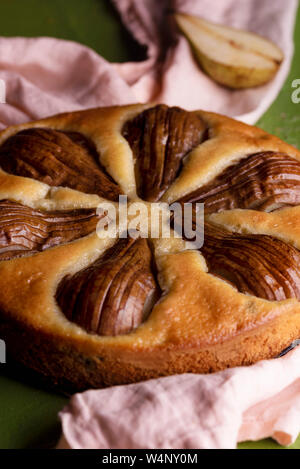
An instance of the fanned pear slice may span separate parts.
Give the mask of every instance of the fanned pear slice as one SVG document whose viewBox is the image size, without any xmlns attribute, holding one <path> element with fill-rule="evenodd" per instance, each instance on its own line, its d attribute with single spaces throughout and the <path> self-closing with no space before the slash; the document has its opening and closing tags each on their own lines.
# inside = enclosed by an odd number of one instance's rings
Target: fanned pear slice
<svg viewBox="0 0 300 469">
<path fill-rule="evenodd" d="M 201 18 L 180 13 L 175 15 L 176 21 L 179 27 L 191 44 L 195 52 L 195 54 L 205 72 L 218 83 L 235 89 L 248 88 L 263 85 L 273 78 L 277 72 L 284 57 L 282 51 L 274 44 L 270 41 L 264 38 L 252 33 L 227 27 L 209 22 Z"/>
</svg>

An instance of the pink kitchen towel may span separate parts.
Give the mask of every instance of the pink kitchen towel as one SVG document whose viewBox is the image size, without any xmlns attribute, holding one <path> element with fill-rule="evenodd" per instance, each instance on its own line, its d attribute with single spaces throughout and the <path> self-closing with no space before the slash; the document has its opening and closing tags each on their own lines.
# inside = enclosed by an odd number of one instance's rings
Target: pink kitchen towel
<svg viewBox="0 0 300 469">
<path fill-rule="evenodd" d="M 85 109 L 91 107 L 147 102 L 178 105 L 188 109 L 204 109 L 224 113 L 251 124 L 255 123 L 277 96 L 288 74 L 293 52 L 293 28 L 297 5 L 297 0 L 133 0 L 113 0 L 123 22 L 139 42 L 147 47 L 147 58 L 140 63 L 111 64 L 90 49 L 77 43 L 49 38 L 0 38 L 0 78 L 6 82 L 6 104 L 0 104 L 0 129 L 12 124 L 17 124 L 61 112 Z M 235 448 L 238 441 L 272 436 L 285 446 L 293 442 L 300 430 L 300 348 L 280 359 L 262 362 L 247 368 L 237 368 L 206 376 L 190 374 L 164 378 L 144 383 L 88 392 L 74 396 L 69 405 L 61 414 L 64 435 L 59 447 L 82 448 Z M 173 27 L 167 28 L 170 23 L 170 12 L 175 10 L 195 14 L 213 21 L 256 32 L 271 39 L 283 49 L 286 58 L 275 79 L 267 85 L 255 89 L 239 91 L 228 90 L 215 83 L 202 72 L 196 63 L 187 41 Z"/>
<path fill-rule="evenodd" d="M 251 124 L 255 123 L 277 96 L 288 74 L 293 52 L 293 27 L 296 14 L 297 0 L 172 0 L 113 0 L 124 23 L 138 41 L 147 47 L 147 60 L 137 63 L 111 64 L 90 49 L 77 43 L 49 38 L 0 38 L 0 79 L 5 80 L 7 91 L 7 105 L 0 105 L 0 129 L 8 125 L 45 117 L 52 114 L 100 106 L 141 102 L 163 102 L 170 105 L 177 105 L 189 109 L 204 109 L 229 115 Z M 238 91 L 229 90 L 215 83 L 202 72 L 195 61 L 187 40 L 174 29 L 170 20 L 170 12 L 175 10 L 191 13 L 213 21 L 256 32 L 270 38 L 284 50 L 285 59 L 275 79 L 270 83 L 260 88 Z"/>
<path fill-rule="evenodd" d="M 148 61 L 142 62 L 138 68 L 136 64 L 116 64 L 116 69 L 124 78 L 130 86 L 138 100 L 142 102 L 154 101 L 183 107 L 189 110 L 202 109 L 228 115 L 249 124 L 254 124 L 268 108 L 277 96 L 288 74 L 293 54 L 293 30 L 298 2 L 297 0 L 217 0 L 113 0 L 127 26 L 138 41 L 148 47 Z M 172 10 L 200 16 L 210 21 L 254 32 L 266 37 L 273 41 L 284 51 L 285 59 L 276 77 L 271 83 L 255 89 L 241 90 L 229 90 L 217 84 L 201 71 L 185 38 L 178 33 L 170 17 Z"/>
<path fill-rule="evenodd" d="M 256 440 L 271 436 L 283 445 L 289 445 L 294 442 L 300 430 L 300 347 L 282 358 L 269 361 L 263 361 L 252 366 L 232 369 L 209 375 L 188 374 L 163 378 L 142 383 L 99 390 L 94 390 L 75 395 L 68 406 L 59 414 L 62 422 L 63 436 L 57 448 L 90 449 L 161 449 L 235 449 L 238 441 Z"/>
</svg>

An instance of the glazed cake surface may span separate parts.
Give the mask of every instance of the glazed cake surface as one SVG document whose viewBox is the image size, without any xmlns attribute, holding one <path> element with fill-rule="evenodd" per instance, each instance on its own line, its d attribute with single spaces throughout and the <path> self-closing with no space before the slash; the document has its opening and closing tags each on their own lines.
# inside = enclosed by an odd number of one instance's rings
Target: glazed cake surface
<svg viewBox="0 0 300 469">
<path fill-rule="evenodd" d="M 15 360 L 45 376 L 49 383 L 70 392 L 116 384 L 129 383 L 171 374 L 191 372 L 207 373 L 275 357 L 300 336 L 300 151 L 257 128 L 249 126 L 220 115 L 202 111 L 191 112 L 162 105 L 132 105 L 68 113 L 5 129 L 0 136 L 0 338 L 6 341 L 9 353 Z M 105 215 L 106 203 L 114 204 L 117 213 L 119 195 L 127 195 L 129 206 L 139 202 L 149 211 L 153 203 L 191 203 L 196 221 L 196 203 L 204 203 L 204 243 L 201 248 L 191 247 L 184 238 L 142 235 L 138 238 L 98 236 L 96 228 Z"/>
</svg>

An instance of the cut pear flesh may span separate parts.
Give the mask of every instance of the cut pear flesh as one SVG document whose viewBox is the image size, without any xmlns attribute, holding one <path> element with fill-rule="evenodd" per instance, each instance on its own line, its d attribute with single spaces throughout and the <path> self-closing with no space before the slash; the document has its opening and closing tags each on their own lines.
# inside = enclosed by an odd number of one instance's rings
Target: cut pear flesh
<svg viewBox="0 0 300 469">
<path fill-rule="evenodd" d="M 207 74 L 216 81 L 231 88 L 247 88 L 261 85 L 266 83 L 274 77 L 284 57 L 282 51 L 274 44 L 270 41 L 264 38 L 252 33 L 219 25 L 206 21 L 201 18 L 183 14 L 176 14 L 175 17 L 178 25 L 182 32 L 190 42 L 194 50 L 196 57 Z"/>
</svg>

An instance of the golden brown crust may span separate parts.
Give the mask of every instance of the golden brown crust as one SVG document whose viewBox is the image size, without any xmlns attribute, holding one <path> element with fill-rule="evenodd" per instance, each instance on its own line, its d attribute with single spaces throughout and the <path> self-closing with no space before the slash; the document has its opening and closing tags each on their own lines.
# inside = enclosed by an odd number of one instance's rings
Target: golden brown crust
<svg viewBox="0 0 300 469">
<path fill-rule="evenodd" d="M 89 266 L 115 242 L 110 239 L 99 239 L 94 233 L 81 239 L 27 257 L 0 263 L 0 337 L 7 341 L 8 349 L 14 358 L 46 375 L 62 389 L 77 390 L 106 385 L 132 382 L 169 374 L 189 372 L 211 372 L 229 367 L 251 364 L 259 360 L 274 357 L 300 335 L 300 304 L 298 300 L 270 301 L 238 292 L 233 286 L 207 272 L 206 260 L 199 251 L 187 251 L 181 241 L 152 240 L 160 285 L 164 294 L 145 323 L 129 334 L 112 337 L 104 337 L 89 333 L 66 319 L 55 300 L 58 285 L 66 275 L 72 275 Z M 300 161 L 300 151 L 259 129 L 212 113 L 196 111 L 208 128 L 208 139 L 197 147 L 186 157 L 182 171 L 164 194 L 162 200 L 171 203 L 212 180 L 235 162 L 259 152 L 277 152 L 286 154 Z M 9 128 L 0 133 L 0 144 L 21 130 L 33 127 L 43 127 L 72 132 L 79 132 L 94 142 L 100 156 L 100 163 L 132 201 L 137 200 L 134 163 L 130 146 L 122 134 L 123 125 L 149 106 L 133 106 L 97 109 L 57 116 L 37 122 Z M 35 180 L 12 175 L 0 170 L 0 199 L 8 199 L 34 208 L 48 211 L 96 207 L 104 201 L 100 197 L 65 188 L 53 188 Z M 273 236 L 300 249 L 300 206 L 269 213 L 252 210 L 232 210 L 209 215 L 210 221 L 238 233 L 261 234 Z"/>
</svg>

